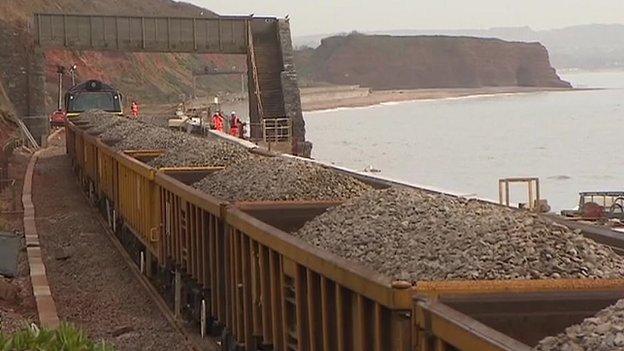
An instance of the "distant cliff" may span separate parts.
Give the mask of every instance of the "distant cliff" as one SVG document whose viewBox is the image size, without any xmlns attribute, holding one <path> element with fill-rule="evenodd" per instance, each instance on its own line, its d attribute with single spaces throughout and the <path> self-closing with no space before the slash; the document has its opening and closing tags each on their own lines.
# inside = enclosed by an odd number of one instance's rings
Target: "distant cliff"
<svg viewBox="0 0 624 351">
<path fill-rule="evenodd" d="M 435 36 L 392 36 L 352 34 L 347 36 L 337 36 L 323 39 L 320 46 L 315 49 L 304 49 L 297 52 L 296 63 L 303 82 L 323 82 L 335 84 L 356 84 L 377 89 L 457 88 L 464 88 L 496 86 L 559 87 L 570 87 L 570 84 L 560 79 L 551 66 L 546 48 L 538 43 L 507 42 L 502 40 L 465 37 Z"/>
</svg>

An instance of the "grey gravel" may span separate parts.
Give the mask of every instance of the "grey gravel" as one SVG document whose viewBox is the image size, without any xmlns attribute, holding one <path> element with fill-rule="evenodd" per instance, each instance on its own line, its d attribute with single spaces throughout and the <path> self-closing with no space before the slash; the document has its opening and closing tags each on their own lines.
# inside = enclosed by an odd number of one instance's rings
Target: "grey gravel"
<svg viewBox="0 0 624 351">
<path fill-rule="evenodd" d="M 230 142 L 189 136 L 181 141 L 181 143 L 148 163 L 152 166 L 157 168 L 162 167 L 188 167 L 193 166 L 197 167 L 206 166 L 227 166 L 240 161 L 247 159 L 250 155 L 244 147 Z"/>
<path fill-rule="evenodd" d="M 293 159 L 278 157 L 265 157 L 257 156 L 247 162 L 240 162 L 224 170 L 212 174 L 197 182 L 193 186 L 223 200 L 232 201 L 281 201 L 304 200 L 328 200 L 349 199 L 360 195 L 371 188 L 354 178 L 334 172 L 314 163 Z"/>
<path fill-rule="evenodd" d="M 141 124 L 136 121 L 128 120 L 128 121 L 116 124 L 105 130 L 100 136 L 103 141 L 111 145 L 117 143 L 125 138 L 132 133 L 141 128 Z"/>
<path fill-rule="evenodd" d="M 113 114 L 100 110 L 91 110 L 81 114 L 76 120 L 77 122 L 81 122 L 77 125 L 81 128 L 85 130 L 90 134 L 95 135 L 101 134 L 110 128 L 119 124 L 124 123 L 129 121 L 127 118 Z"/>
<path fill-rule="evenodd" d="M 120 150 L 150 150 L 163 149 L 167 150 L 175 147 L 181 144 L 185 138 L 189 138 L 189 134 L 177 131 L 172 131 L 168 129 L 139 122 L 139 127 L 127 133 L 123 139 L 113 145 L 114 148 Z"/>
<path fill-rule="evenodd" d="M 120 117 L 110 113 L 100 110 L 91 110 L 84 112 L 79 115 L 76 120 L 80 122 L 85 122 L 91 126 L 96 126 L 106 122 Z M 124 116 L 120 118 L 125 118 Z"/>
<path fill-rule="evenodd" d="M 400 188 L 391 188 L 372 192 L 332 209 L 304 225 L 295 235 L 312 244 L 350 260 L 361 264 L 395 279 L 414 281 L 574 278 L 620 278 L 624 276 L 624 262 L 610 248 L 583 237 L 580 233 L 536 215 L 478 201 Z"/>
<path fill-rule="evenodd" d="M 180 144 L 184 139 L 190 136 L 185 133 L 170 130 L 166 128 L 156 126 L 139 121 L 129 119 L 111 114 L 101 111 L 89 111 L 80 115 L 79 121 L 88 123 L 80 126 L 90 134 L 99 135 L 104 142 L 119 150 L 141 150 L 170 149 Z"/>
<path fill-rule="evenodd" d="M 132 120 L 102 111 L 93 110 L 81 114 L 79 120 L 88 123 L 80 126 L 92 135 L 100 135 L 103 141 L 119 150 L 144 150 L 161 149 L 168 150 L 162 155 L 148 163 L 155 167 L 206 166 L 226 166 L 246 158 L 248 154 L 245 148 L 234 143 L 213 139 L 202 138 L 186 133 L 171 130 L 139 121 Z"/>
<path fill-rule="evenodd" d="M 579 324 L 569 327 L 561 334 L 543 339 L 534 349 L 538 351 L 605 351 L 624 350 L 624 300 L 620 300 L 616 304 L 603 309 L 594 316 L 586 319 Z"/>
<path fill-rule="evenodd" d="M 116 116 L 112 116 L 108 115 L 107 118 L 103 118 L 96 122 L 93 122 L 85 126 L 85 130 L 92 135 L 99 135 L 116 126 L 127 123 L 132 123 L 133 122 L 124 117 Z"/>
</svg>

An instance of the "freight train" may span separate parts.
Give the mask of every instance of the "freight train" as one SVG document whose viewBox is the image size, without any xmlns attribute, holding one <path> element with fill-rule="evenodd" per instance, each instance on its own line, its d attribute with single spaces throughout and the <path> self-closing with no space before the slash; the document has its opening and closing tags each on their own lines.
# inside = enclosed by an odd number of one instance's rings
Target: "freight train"
<svg viewBox="0 0 624 351">
<path fill-rule="evenodd" d="M 75 85 L 66 92 L 64 96 L 64 100 L 66 112 L 66 117 L 70 119 L 75 117 L 88 110 L 100 110 L 119 115 L 123 115 L 123 95 L 116 89 L 112 86 L 97 80 L 90 80 L 83 83 Z"/>
<path fill-rule="evenodd" d="M 162 150 L 116 150 L 97 137 L 89 134 L 77 120 L 66 125 L 67 150 L 80 184 L 100 210 L 115 234 L 170 304 L 176 314 L 193 323 L 198 331 L 221 338 L 223 350 L 399 350 L 403 351 L 452 350 L 478 351 L 499 350 L 527 351 L 544 337 L 556 334 L 624 297 L 624 280 L 569 280 L 417 282 L 394 281 L 388 277 L 319 249 L 290 235 L 305 223 L 340 202 L 263 202 L 227 203 L 189 185 L 221 167 L 152 168 L 146 163 Z M 607 229 L 558 220 L 571 227 L 581 229 L 587 236 L 620 250 L 624 248 L 624 242 Z M 376 188 L 384 188 L 395 185 L 410 186 L 381 178 L 328 166 L 336 172 L 347 173 Z M 268 154 L 246 144 L 252 154 Z"/>
</svg>

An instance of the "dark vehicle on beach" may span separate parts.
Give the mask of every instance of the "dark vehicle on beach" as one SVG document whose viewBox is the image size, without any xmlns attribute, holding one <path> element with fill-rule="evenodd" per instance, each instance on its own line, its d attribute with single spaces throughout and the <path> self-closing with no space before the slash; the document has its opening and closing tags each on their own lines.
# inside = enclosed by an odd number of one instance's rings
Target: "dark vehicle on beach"
<svg viewBox="0 0 624 351">
<path fill-rule="evenodd" d="M 70 119 L 77 116 L 81 113 L 90 110 L 101 110 L 119 115 L 123 115 L 123 110 L 122 95 L 116 88 L 97 80 L 90 80 L 77 85 L 69 89 L 65 94 L 66 117 Z"/>
<path fill-rule="evenodd" d="M 586 220 L 615 219 L 624 220 L 624 192 L 618 191 L 599 191 L 597 192 L 581 192 L 580 194 L 578 209 L 572 210 L 564 210 L 560 212 L 563 216 Z"/>
</svg>

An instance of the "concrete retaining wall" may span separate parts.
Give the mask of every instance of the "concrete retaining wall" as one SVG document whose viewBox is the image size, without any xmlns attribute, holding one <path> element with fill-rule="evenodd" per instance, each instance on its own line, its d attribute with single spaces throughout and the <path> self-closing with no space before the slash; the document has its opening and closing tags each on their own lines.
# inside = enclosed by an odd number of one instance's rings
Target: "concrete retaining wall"
<svg viewBox="0 0 624 351">
<path fill-rule="evenodd" d="M 21 31 L 0 22 L 0 68 L 0 78 L 4 83 L 7 94 L 13 105 L 18 116 L 38 115 L 47 113 L 45 103 L 45 63 L 43 52 L 36 48 L 31 37 Z"/>
<path fill-rule="evenodd" d="M 305 123 L 303 117 L 301 103 L 300 91 L 298 86 L 297 77 L 294 61 L 294 53 L 291 36 L 289 20 L 280 19 L 278 23 L 278 31 L 282 56 L 283 68 L 281 75 L 282 88 L 286 115 L 291 119 L 293 131 L 293 153 L 306 157 L 310 157 L 312 148 L 312 143 L 305 141 Z"/>
<path fill-rule="evenodd" d="M 327 101 L 364 97 L 370 95 L 370 89 L 357 86 L 340 86 L 338 87 L 325 87 L 303 88 L 301 90 L 301 103 L 303 104 Z"/>
</svg>

